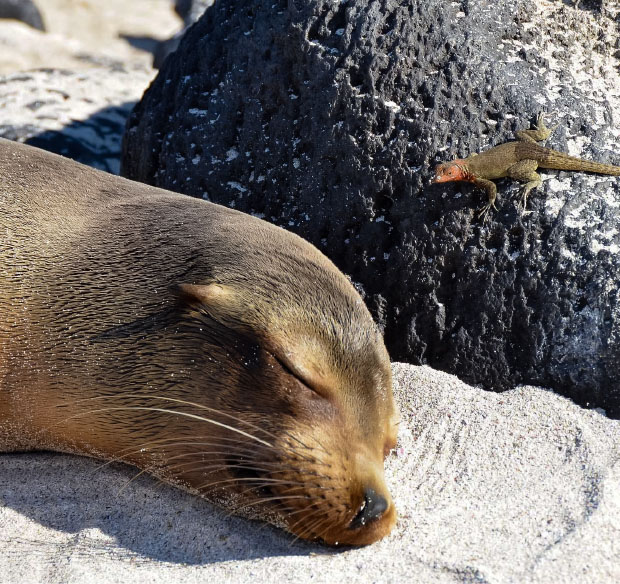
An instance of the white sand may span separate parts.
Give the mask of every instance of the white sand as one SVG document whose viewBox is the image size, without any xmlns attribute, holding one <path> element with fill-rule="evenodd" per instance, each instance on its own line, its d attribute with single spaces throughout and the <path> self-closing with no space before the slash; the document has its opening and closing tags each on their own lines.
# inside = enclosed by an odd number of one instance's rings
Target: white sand
<svg viewBox="0 0 620 584">
<path fill-rule="evenodd" d="M 396 394 L 402 413 L 398 453 L 387 460 L 388 478 L 400 516 L 397 527 L 389 537 L 367 548 L 340 550 L 294 541 L 284 532 L 259 523 L 233 517 L 206 502 L 144 476 L 128 484 L 135 471 L 119 464 L 99 470 L 96 461 L 77 457 L 42 454 L 0 456 L 0 579 L 3 583 L 24 582 L 250 582 L 470 582 L 474 583 L 620 582 L 620 423 L 594 411 L 584 410 L 549 391 L 528 387 L 498 395 L 469 387 L 453 377 L 427 368 L 395 364 Z"/>
</svg>

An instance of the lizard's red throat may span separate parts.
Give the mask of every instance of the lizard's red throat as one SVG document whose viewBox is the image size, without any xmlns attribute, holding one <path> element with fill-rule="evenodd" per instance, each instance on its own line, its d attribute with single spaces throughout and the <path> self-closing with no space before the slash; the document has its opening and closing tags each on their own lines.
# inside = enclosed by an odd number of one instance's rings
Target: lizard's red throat
<svg viewBox="0 0 620 584">
<path fill-rule="evenodd" d="M 432 183 L 440 183 L 456 181 L 469 181 L 470 177 L 466 167 L 464 164 L 465 160 L 456 160 L 451 162 L 439 164 L 436 168 L 436 175 Z"/>
</svg>

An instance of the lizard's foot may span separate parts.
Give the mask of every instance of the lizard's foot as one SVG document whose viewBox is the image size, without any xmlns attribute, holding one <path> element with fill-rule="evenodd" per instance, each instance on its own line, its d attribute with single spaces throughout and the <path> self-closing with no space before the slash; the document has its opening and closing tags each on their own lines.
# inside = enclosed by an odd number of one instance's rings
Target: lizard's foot
<svg viewBox="0 0 620 584">
<path fill-rule="evenodd" d="M 482 207 L 483 208 L 478 209 L 477 216 L 484 223 L 490 220 L 490 210 L 493 209 L 497 212 L 497 209 L 494 203 L 488 203 Z"/>
<path fill-rule="evenodd" d="M 551 128 L 546 127 L 544 120 L 544 113 L 540 112 L 537 118 L 535 129 L 527 130 L 521 130 L 516 132 L 517 139 L 526 141 L 535 142 L 546 140 L 558 126 L 557 125 Z"/>
<path fill-rule="evenodd" d="M 520 215 L 524 216 L 533 212 L 526 209 L 528 196 L 530 192 L 534 187 L 539 185 L 536 185 L 528 188 L 526 185 L 521 194 L 517 207 Z"/>
<path fill-rule="evenodd" d="M 559 124 L 554 125 L 553 127 L 549 128 L 545 125 L 544 118 L 544 112 L 540 112 L 537 118 L 536 129 L 540 134 L 546 136 L 541 140 L 547 139 L 559 125 Z"/>
<path fill-rule="evenodd" d="M 536 173 L 533 173 L 532 178 L 524 187 L 521 193 L 520 199 L 518 205 L 518 209 L 521 215 L 525 213 L 528 195 L 535 188 L 539 187 L 542 183 L 540 176 Z"/>
</svg>

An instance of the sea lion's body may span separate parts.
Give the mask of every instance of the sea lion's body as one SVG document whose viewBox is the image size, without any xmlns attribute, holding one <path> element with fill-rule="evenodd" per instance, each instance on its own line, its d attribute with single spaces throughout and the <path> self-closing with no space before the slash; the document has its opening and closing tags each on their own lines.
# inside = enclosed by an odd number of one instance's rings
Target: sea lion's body
<svg viewBox="0 0 620 584">
<path fill-rule="evenodd" d="M 319 538 L 331 543 L 369 543 L 388 533 L 396 515 L 383 479 L 382 457 L 395 441 L 395 418 L 388 356 L 380 336 L 360 298 L 346 278 L 318 250 L 296 236 L 253 217 L 212 204 L 115 177 L 37 149 L 0 140 L 0 451 L 49 448 L 123 460 L 212 498 L 232 497 L 229 506 L 260 506 L 300 537 Z"/>
</svg>

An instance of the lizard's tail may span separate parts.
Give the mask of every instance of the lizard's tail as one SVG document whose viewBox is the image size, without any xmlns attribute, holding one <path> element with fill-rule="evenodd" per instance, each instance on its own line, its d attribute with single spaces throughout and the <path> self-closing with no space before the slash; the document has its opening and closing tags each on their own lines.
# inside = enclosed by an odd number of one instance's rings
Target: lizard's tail
<svg viewBox="0 0 620 584">
<path fill-rule="evenodd" d="M 617 176 L 620 176 L 620 166 L 606 164 L 585 160 L 552 150 L 547 149 L 546 153 L 539 162 L 539 167 L 552 169 L 578 171 Z"/>
</svg>

